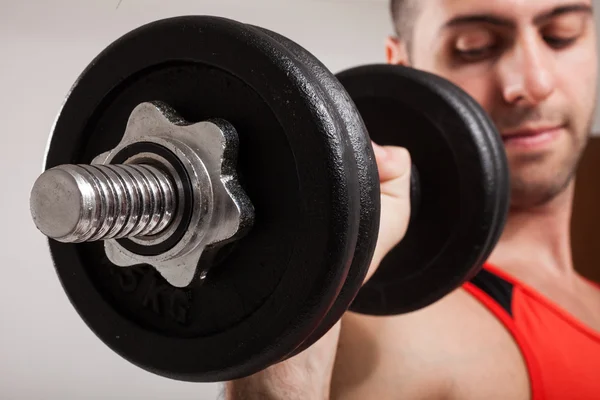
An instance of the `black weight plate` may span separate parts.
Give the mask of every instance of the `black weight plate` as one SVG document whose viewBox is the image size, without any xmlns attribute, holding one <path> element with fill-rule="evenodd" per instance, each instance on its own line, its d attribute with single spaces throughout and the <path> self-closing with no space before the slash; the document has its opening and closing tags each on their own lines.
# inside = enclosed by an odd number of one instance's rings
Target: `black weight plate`
<svg viewBox="0 0 600 400">
<path fill-rule="evenodd" d="M 354 254 L 360 219 L 360 197 L 356 166 L 352 150 L 344 139 L 345 128 L 319 86 L 284 46 L 255 28 L 227 19 L 202 16 L 185 16 L 153 22 L 128 33 L 105 49 L 86 69 L 72 88 L 57 120 L 47 156 L 46 169 L 64 163 L 89 163 L 94 156 L 115 146 L 121 138 L 130 112 L 141 102 L 159 100 L 168 104 L 190 122 L 220 117 L 232 123 L 239 135 L 238 171 L 242 185 L 255 207 L 255 225 L 243 239 L 218 251 L 208 252 L 201 262 L 214 263 L 205 283 L 180 289 L 169 285 L 149 266 L 123 268 L 112 265 L 105 255 L 102 243 L 66 244 L 49 241 L 58 276 L 73 306 L 97 336 L 122 357 L 151 372 L 176 379 L 195 381 L 224 381 L 251 374 L 280 360 L 300 345 L 323 318 L 340 291 Z"/>
<path fill-rule="evenodd" d="M 486 135 L 484 138 L 488 140 L 490 155 L 488 161 L 493 164 L 497 174 L 497 193 L 503 198 L 495 203 L 496 209 L 495 216 L 490 223 L 488 242 L 482 246 L 480 253 L 480 258 L 477 263 L 471 274 L 466 280 L 470 280 L 478 273 L 498 242 L 505 226 L 510 206 L 510 172 L 503 143 L 492 121 L 480 104 L 460 88 L 454 85 L 449 85 L 448 89 L 454 92 L 456 96 L 461 98 L 465 107 L 469 109 L 480 125 L 480 129 L 494 134 Z"/>
<path fill-rule="evenodd" d="M 378 169 L 368 133 L 359 113 L 349 95 L 334 74 L 327 69 L 320 61 L 304 48 L 296 43 L 276 33 L 263 29 L 267 33 L 284 45 L 291 51 L 321 85 L 325 95 L 329 96 L 333 105 L 345 123 L 346 135 L 350 139 L 354 155 L 359 169 L 358 180 L 360 187 L 361 214 L 357 245 L 348 274 L 343 287 L 332 307 L 314 332 L 293 354 L 297 354 L 310 346 L 328 332 L 347 310 L 364 282 L 374 251 L 378 234 L 380 219 L 380 195 Z"/>
<path fill-rule="evenodd" d="M 425 307 L 440 299 L 476 274 L 496 243 L 505 221 L 509 203 L 508 166 L 499 136 L 482 109 L 462 90 L 448 81 L 432 74 L 406 67 L 391 65 L 367 65 L 340 72 L 337 76 L 356 104 L 372 139 L 379 144 L 404 146 L 409 150 L 419 175 L 421 194 L 417 214 L 413 216 L 406 235 L 400 244 L 388 254 L 373 277 L 361 288 L 350 309 L 364 314 L 383 315 L 406 313 Z"/>
</svg>

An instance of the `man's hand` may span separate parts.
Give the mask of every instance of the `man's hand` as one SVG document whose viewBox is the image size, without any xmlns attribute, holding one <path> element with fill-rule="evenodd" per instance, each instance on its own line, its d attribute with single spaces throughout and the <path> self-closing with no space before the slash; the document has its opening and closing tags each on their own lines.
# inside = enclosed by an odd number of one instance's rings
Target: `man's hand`
<svg viewBox="0 0 600 400">
<path fill-rule="evenodd" d="M 405 235 L 410 218 L 410 189 L 411 159 L 407 150 L 400 147 L 382 146 L 372 143 L 375 152 L 379 174 L 381 197 L 381 218 L 378 239 L 366 281 L 370 278 L 377 268 L 382 260 L 400 241 Z"/>
<path fill-rule="evenodd" d="M 339 321 L 327 334 L 305 351 L 281 363 L 272 366 L 256 374 L 246 378 L 226 383 L 226 399 L 231 400 L 279 399 L 294 400 L 298 399 L 324 400 L 328 398 L 341 325 Z M 372 276 L 383 258 L 405 235 L 410 215 L 410 169 L 411 163 L 409 154 L 405 149 L 397 147 L 383 147 L 373 144 L 380 178 L 381 194 L 381 219 L 378 240 L 372 261 L 365 281 Z"/>
</svg>

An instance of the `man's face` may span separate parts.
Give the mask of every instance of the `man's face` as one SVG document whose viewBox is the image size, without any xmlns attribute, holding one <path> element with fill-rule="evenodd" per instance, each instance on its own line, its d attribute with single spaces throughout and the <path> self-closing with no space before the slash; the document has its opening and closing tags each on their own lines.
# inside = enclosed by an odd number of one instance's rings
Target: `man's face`
<svg viewBox="0 0 600 400">
<path fill-rule="evenodd" d="M 590 0 L 417 0 L 420 8 L 413 33 L 410 60 L 413 67 L 440 75 L 460 86 L 480 103 L 495 123 L 503 139 L 511 170 L 513 207 L 524 208 L 539 205 L 553 198 L 565 188 L 571 180 L 587 140 L 596 102 L 597 56 L 595 30 Z M 401 52 L 391 40 L 388 46 L 389 62 L 401 62 Z"/>
</svg>

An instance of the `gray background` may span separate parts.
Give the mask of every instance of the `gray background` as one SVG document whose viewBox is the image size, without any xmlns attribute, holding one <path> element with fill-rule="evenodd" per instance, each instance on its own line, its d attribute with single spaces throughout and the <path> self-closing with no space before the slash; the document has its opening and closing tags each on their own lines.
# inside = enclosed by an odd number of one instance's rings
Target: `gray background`
<svg viewBox="0 0 600 400">
<path fill-rule="evenodd" d="M 143 371 L 126 362 L 102 344 L 84 324 L 64 295 L 53 269 L 43 236 L 37 232 L 30 219 L 28 200 L 31 185 L 41 171 L 47 138 L 63 98 L 80 72 L 104 47 L 124 33 L 152 20 L 184 14 L 207 14 L 223 16 L 266 27 L 287 36 L 305 46 L 334 71 L 363 63 L 384 61 L 384 38 L 392 30 L 387 12 L 387 0 L 131 0 L 92 1 L 72 0 L 45 1 L 0 1 L 0 120 L 5 124 L 1 135 L 0 180 L 4 189 L 0 198 L 4 229 L 0 233 L 3 278 L 0 284 L 0 399 L 216 399 L 221 386 L 213 384 L 190 384 L 168 380 Z M 600 122 L 597 117 L 594 130 L 599 132 Z"/>
</svg>

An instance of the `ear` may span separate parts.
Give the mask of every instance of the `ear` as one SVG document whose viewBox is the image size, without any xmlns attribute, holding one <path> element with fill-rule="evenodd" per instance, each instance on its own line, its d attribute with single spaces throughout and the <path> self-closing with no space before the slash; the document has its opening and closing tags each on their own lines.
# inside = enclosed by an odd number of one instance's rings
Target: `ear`
<svg viewBox="0 0 600 400">
<path fill-rule="evenodd" d="M 388 36 L 386 40 L 385 49 L 386 47 L 386 59 L 389 64 L 392 64 L 408 66 L 409 64 L 409 59 L 408 50 L 405 42 L 401 40 L 395 36 Z"/>
</svg>

